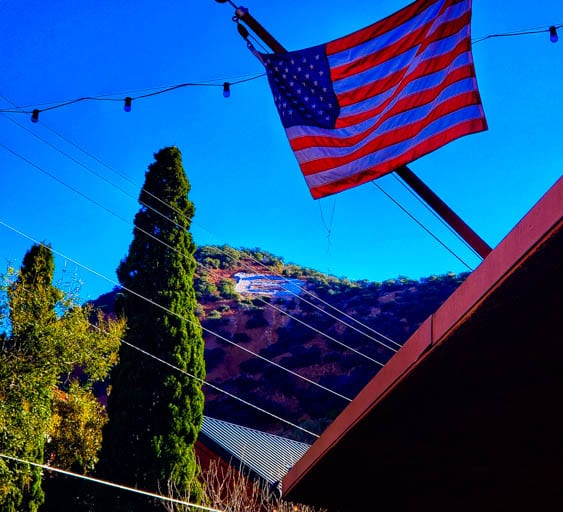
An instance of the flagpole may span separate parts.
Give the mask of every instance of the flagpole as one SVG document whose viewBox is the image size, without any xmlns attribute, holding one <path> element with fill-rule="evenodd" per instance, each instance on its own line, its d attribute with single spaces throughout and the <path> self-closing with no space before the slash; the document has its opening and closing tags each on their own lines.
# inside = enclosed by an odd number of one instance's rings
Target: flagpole
<svg viewBox="0 0 563 512">
<path fill-rule="evenodd" d="M 400 178 L 430 206 L 445 222 L 449 224 L 468 245 L 484 259 L 491 252 L 492 248 L 474 231 L 415 174 L 413 171 L 406 166 L 402 166 L 394 171 Z M 269 46 L 274 53 L 286 53 L 287 51 L 249 12 L 247 8 L 243 7 L 236 7 L 236 18 L 242 21 L 258 36 Z M 215 0 L 223 4 L 226 0 Z"/>
<path fill-rule="evenodd" d="M 403 166 L 393 171 L 404 181 L 454 229 L 483 259 L 491 252 L 492 248 L 479 236 L 445 203 L 407 166 Z"/>
</svg>

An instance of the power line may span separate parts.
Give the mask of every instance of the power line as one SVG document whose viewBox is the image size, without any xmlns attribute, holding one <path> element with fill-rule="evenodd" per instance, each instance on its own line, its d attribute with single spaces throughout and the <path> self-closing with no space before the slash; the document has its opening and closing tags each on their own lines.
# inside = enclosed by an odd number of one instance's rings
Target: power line
<svg viewBox="0 0 563 512">
<path fill-rule="evenodd" d="M 0 143 L 2 147 L 13 154 L 60 183 L 108 212 L 127 224 L 129 222 L 107 208 L 76 189 L 70 186 L 52 174 L 4 145 Z M 311 329 L 315 332 L 382 367 L 384 364 L 370 357 L 299 319 L 267 302 L 260 299 L 267 305 L 279 311 Z M 306 303 L 317 308 L 325 314 L 365 336 L 369 337 L 373 341 L 390 350 L 395 353 L 397 349 L 390 346 L 384 342 L 368 335 L 354 326 L 346 322 L 325 310 L 320 309 L 317 305 L 305 299 L 291 290 L 285 289 L 290 293 L 298 297 Z M 132 197 L 127 192 L 113 184 L 113 183 L 96 173 L 74 158 L 38 136 L 40 140 L 69 158 L 119 190 L 123 193 Z M 164 245 L 171 250 L 177 251 L 177 249 L 167 244 L 151 233 L 135 226 L 135 229 L 143 233 L 147 236 Z M 145 203 L 140 201 L 141 204 L 157 213 L 170 222 L 177 226 L 178 224 L 160 211 Z M 457 257 L 446 245 L 414 218 L 411 214 L 407 212 L 409 215 L 453 254 Z M 375 331 L 378 334 L 385 337 L 388 341 L 400 348 L 400 344 Z M 233 344 L 243 350 L 247 349 L 225 338 L 223 339 L 229 343 Z M 387 195 L 406 212 L 403 207 L 380 187 L 381 190 Z M 6 116 L 10 120 L 27 131 L 29 130 L 17 122 Z M 328 305 L 340 313 L 345 315 L 345 313 L 325 302 Z M 265 358 L 264 359 L 272 364 L 277 364 Z M 262 359 L 262 356 L 250 352 L 258 357 Z M 161 199 L 157 198 L 161 203 L 166 204 Z M 320 300 L 319 296 L 311 295 Z M 262 262 L 257 262 L 265 267 Z M 301 291 L 306 290 L 301 286 Z M 178 211 L 173 206 L 172 209 Z M 355 321 L 358 320 L 348 317 Z"/>
<path fill-rule="evenodd" d="M 384 366 L 384 364 L 374 359 L 351 347 L 343 343 L 315 328 L 298 318 L 288 313 L 286 313 L 290 318 L 310 328 L 316 332 L 323 335 L 332 341 L 365 358 L 378 365 L 382 367 Z M 263 302 L 263 303 L 268 304 L 272 307 L 278 311 L 283 312 L 283 310 L 274 305 L 269 303 L 260 297 L 257 298 Z M 397 350 L 391 349 L 395 352 Z"/>
<path fill-rule="evenodd" d="M 301 286 L 300 291 L 310 296 L 344 316 L 381 337 L 400 348 L 401 345 L 390 338 L 370 327 L 336 307 L 332 305 L 317 295 L 309 291 L 305 287 Z M 295 293 L 291 288 L 285 288 L 281 286 L 286 292 L 290 294 L 309 305 L 315 308 L 346 326 L 354 330 L 367 337 L 373 341 L 386 347 L 396 352 L 396 350 L 388 346 L 384 343 L 353 326 L 341 319 L 331 314 L 314 303 L 307 300 L 299 294 Z M 262 262 L 252 256 L 251 258 L 255 263 L 269 271 L 269 267 Z M 213 246 L 220 252 L 231 259 L 236 259 L 218 246 Z M 237 262 L 244 268 L 253 270 L 250 266 L 239 260 Z M 277 276 L 289 284 L 290 280 L 284 276 Z"/>
<path fill-rule="evenodd" d="M 6 150 L 64 186 L 68 188 L 125 223 L 129 222 L 114 212 L 75 188 L 71 186 L 48 171 L 34 163 L 0 142 L 0 146 Z M 37 138 L 73 161 L 77 163 L 93 174 L 99 177 L 125 194 L 134 199 L 131 195 L 108 180 L 91 170 L 91 169 L 58 148 L 40 137 L 32 133 Z M 314 304 L 301 298 L 310 305 L 316 308 L 347 326 L 366 336 L 396 353 L 396 349 L 390 347 L 383 342 L 372 337 L 354 327 L 335 316 L 323 310 Z M 164 245 L 171 250 L 178 251 L 176 249 L 160 239 L 156 236 L 134 225 L 134 228 L 154 240 Z M 153 207 L 139 200 L 141 205 L 145 206 L 173 224 L 177 227 L 179 227 L 177 223 L 166 215 Z M 300 322 L 319 333 L 349 349 L 360 354 L 362 353 L 351 348 L 326 334 L 299 320 Z M 19 123 L 11 119 L 4 114 L 9 120 L 29 132 L 29 130 Z M 149 194 L 159 200 L 162 204 L 169 205 L 152 194 Z M 183 216 L 183 213 L 171 206 L 172 210 L 177 212 Z M 299 295 L 288 289 L 288 292 L 299 298 Z M 362 354 L 365 357 L 383 366 L 382 364 Z M 400 347 L 399 344 L 385 337 L 385 338 Z M 284 314 L 289 315 L 286 311 Z M 340 313 L 344 313 L 337 309 Z"/>
<path fill-rule="evenodd" d="M 265 414 L 314 437 L 318 438 L 320 436 L 304 428 L 270 412 L 221 388 L 209 382 L 192 375 L 188 372 L 148 352 L 141 348 L 120 338 L 120 342 L 165 365 L 198 381 L 203 385 L 207 386 L 240 402 Z M 91 324 L 94 327 L 100 330 L 98 326 Z M 350 398 L 342 397 L 350 402 Z"/>
<path fill-rule="evenodd" d="M 103 176 L 95 172 L 87 166 L 59 148 L 47 141 L 24 126 L 20 123 L 3 114 L 6 118 L 58 152 L 62 154 L 82 167 L 92 174 L 98 177 L 132 199 L 136 199 L 131 194 L 116 185 Z M 316 305 L 308 301 L 288 288 L 284 288 L 287 292 L 328 315 L 340 322 L 374 341 L 394 351 L 397 351 L 389 347 L 384 343 L 372 337 L 355 327 L 348 324 L 341 319 L 323 310 Z M 301 291 L 310 294 L 339 313 L 387 340 L 400 348 L 400 344 L 357 320 L 335 307 L 329 304 L 302 287 Z M 141 191 L 146 193 L 153 198 L 176 213 L 183 217 L 183 213 L 175 207 L 164 202 L 164 201 L 142 187 Z M 139 203 L 164 218 L 178 227 L 178 224 L 163 213 L 139 199 Z M 95 159 L 100 163 L 104 165 L 111 170 L 117 173 L 118 172 L 105 164 L 101 160 Z M 254 258 L 251 259 L 263 267 L 267 268 L 263 263 Z M 37 168 L 51 177 L 52 175 L 38 167 Z M 125 176 L 118 173 L 122 177 L 135 184 Z M 82 150 L 79 146 L 73 144 L 77 149 Z M 289 281 L 282 276 L 279 276 L 287 282 Z M 156 239 L 153 235 L 146 233 L 149 236 Z M 226 255 L 231 258 L 231 256 L 222 251 Z M 85 153 L 94 158 L 91 154 Z M 6 100 L 12 102 L 3 96 Z M 53 131 L 56 135 L 60 135 Z M 71 143 L 67 138 L 67 142 Z M 14 154 L 16 153 L 8 149 Z M 24 160 L 28 163 L 32 162 Z M 119 219 L 128 222 L 121 218 Z"/>
<path fill-rule="evenodd" d="M 409 212 L 401 205 L 387 192 L 377 183 L 374 181 L 370 182 L 396 204 L 403 211 L 421 227 L 437 241 L 447 250 L 462 263 L 471 271 L 474 269 L 468 265 L 464 260 L 457 255 L 444 243 L 430 230 L 423 225 Z"/>
<path fill-rule="evenodd" d="M 181 505 L 183 505 L 210 512 L 225 512 L 218 509 L 208 507 L 187 502 L 170 497 L 118 484 L 108 481 L 95 478 L 46 465 L 21 459 L 16 457 L 0 453 L 0 457 L 19 463 L 29 465 L 49 471 L 58 473 L 103 485 L 143 495 L 149 497 Z"/>
<path fill-rule="evenodd" d="M 191 320 L 179 314 L 174 312 L 149 298 L 131 289 L 126 287 L 91 268 L 67 256 L 61 252 L 56 250 L 51 247 L 51 251 L 55 254 L 76 265 L 104 279 L 114 285 L 119 287 L 124 290 L 158 308 L 176 317 L 191 323 Z M 271 364 L 313 385 L 331 393 L 345 400 L 350 402 L 351 399 L 297 373 L 246 348 L 239 345 L 225 337 L 201 325 L 202 330 L 245 351 L 250 354 Z M 1 220 L 0 224 L 18 234 L 26 238 L 36 244 L 43 245 L 43 243 L 26 234 Z"/>
<path fill-rule="evenodd" d="M 214 390 L 238 401 L 258 411 L 292 427 L 316 438 L 320 436 L 294 423 L 248 401 L 216 385 L 204 380 L 173 364 L 119 337 L 120 343 L 127 346 L 160 363 L 199 382 L 203 386 L 207 386 Z M 329 389 L 323 387 L 324 389 L 349 402 L 353 401 L 352 400 Z M 91 327 L 103 333 L 107 333 L 97 325 L 89 322 Z M 311 383 L 311 381 L 301 376 L 296 374 L 296 376 Z M 24 288 L 24 292 L 31 293 L 30 291 Z"/>
<path fill-rule="evenodd" d="M 454 235 L 469 249 L 473 252 L 476 256 L 481 257 L 471 244 L 470 244 L 455 230 L 432 208 L 418 195 L 409 187 L 407 186 L 406 182 L 398 177 L 395 172 L 391 175 L 421 204 L 445 227 Z"/>
<path fill-rule="evenodd" d="M 287 288 L 284 289 L 289 293 L 346 326 L 367 337 L 373 341 L 390 350 L 396 352 L 401 345 L 395 341 L 347 314 L 304 288 L 300 287 L 301 291 L 313 297 L 349 319 L 380 336 L 398 348 L 393 348 L 386 343 L 369 335 L 363 331 L 327 311 L 320 308 L 292 290 Z M 122 221 L 128 224 L 128 221 L 69 185 L 44 169 L 0 143 L 5 149 L 63 185 L 102 208 Z M 91 170 L 90 168 L 34 133 L 16 121 L 4 115 L 12 122 L 33 135 L 43 142 L 70 159 L 129 197 L 135 199 L 132 195 L 97 173 Z M 428 232 L 435 238 L 450 252 L 459 259 L 456 254 L 401 206 L 397 201 L 385 192 L 386 194 Z M 176 222 L 160 211 L 144 202 L 139 200 L 140 204 L 153 211 L 178 227 Z M 303 321 L 297 320 L 301 323 L 341 345 L 360 354 L 362 353 L 321 332 Z M 135 228 L 149 237 L 173 250 L 177 250 L 153 235 L 135 226 Z M 146 193 L 182 216 L 184 214 L 174 207 L 169 205 L 148 191 L 142 188 Z M 261 261 L 251 258 L 257 263 L 265 268 L 268 268 Z M 364 355 L 364 356 L 382 366 L 382 364 Z M 249 268 L 249 266 L 239 261 L 243 267 Z M 232 257 L 219 248 L 217 249 L 226 255 Z M 286 282 L 290 280 L 281 276 Z M 271 307 L 274 307 L 269 303 L 265 303 Z M 285 310 L 284 314 L 289 315 Z"/>
</svg>

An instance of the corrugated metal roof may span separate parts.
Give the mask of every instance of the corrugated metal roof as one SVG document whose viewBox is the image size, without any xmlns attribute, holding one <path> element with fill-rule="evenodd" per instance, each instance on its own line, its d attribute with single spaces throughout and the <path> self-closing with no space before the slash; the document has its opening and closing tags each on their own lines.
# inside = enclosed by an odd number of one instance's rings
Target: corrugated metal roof
<svg viewBox="0 0 563 512">
<path fill-rule="evenodd" d="M 279 482 L 286 475 L 288 471 L 305 453 L 311 445 L 268 433 L 216 419 L 204 415 L 201 432 L 252 471 L 271 484 Z"/>
</svg>

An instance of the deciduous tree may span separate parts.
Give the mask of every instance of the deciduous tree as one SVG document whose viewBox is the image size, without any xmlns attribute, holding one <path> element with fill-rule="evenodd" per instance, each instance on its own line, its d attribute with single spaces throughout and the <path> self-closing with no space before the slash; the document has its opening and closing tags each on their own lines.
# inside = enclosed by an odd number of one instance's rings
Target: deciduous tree
<svg viewBox="0 0 563 512">
<path fill-rule="evenodd" d="M 90 323 L 91 307 L 80 306 L 74 297 L 53 285 L 54 260 L 51 248 L 44 244 L 35 244 L 25 255 L 19 272 L 11 267 L 2 277 L 2 284 L 0 325 L 3 329 L 0 340 L 0 453 L 26 461 L 40 464 L 44 462 L 46 443 L 51 426 L 54 396 L 58 389 L 68 384 L 76 368 L 81 368 L 83 375 L 80 385 L 86 392 L 94 380 L 104 378 L 116 360 L 120 337 L 123 331 L 123 321 L 98 319 L 104 324 L 95 329 Z M 37 467 L 1 458 L 0 463 L 0 511 L 5 512 L 35 512 L 44 502 L 45 496 L 42 486 L 42 471 Z"/>
</svg>

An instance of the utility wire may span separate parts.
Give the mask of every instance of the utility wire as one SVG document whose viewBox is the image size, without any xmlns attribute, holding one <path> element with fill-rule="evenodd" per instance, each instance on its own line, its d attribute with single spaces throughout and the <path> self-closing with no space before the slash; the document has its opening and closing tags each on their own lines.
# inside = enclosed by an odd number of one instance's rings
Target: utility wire
<svg viewBox="0 0 563 512">
<path fill-rule="evenodd" d="M 232 393 L 198 377 L 193 375 L 185 370 L 125 340 L 120 337 L 119 342 L 164 365 L 193 379 L 199 382 L 202 386 L 206 386 L 233 399 L 238 401 L 260 412 L 314 437 L 318 439 L 319 435 L 304 428 L 267 410 L 239 397 Z M 325 387 L 326 390 L 351 403 L 352 400 Z M 108 333 L 94 323 L 88 323 L 91 327 L 105 334 Z M 31 292 L 24 288 L 27 293 Z M 303 377 L 299 376 L 298 377 L 303 379 Z"/>
<path fill-rule="evenodd" d="M 120 220 L 127 221 L 115 213 L 99 203 L 53 175 L 47 171 L 11 149 L 0 142 L 0 146 L 16 156 L 22 159 L 26 162 L 55 180 L 103 209 Z M 239 348 L 284 370 L 297 376 L 298 374 L 260 355 L 255 353 L 244 347 L 208 329 L 203 329 L 219 338 Z M 383 367 L 383 364 L 333 338 L 329 335 L 318 330 L 312 326 L 300 320 L 296 319 L 314 331 L 322 334 L 327 338 L 361 355 L 365 358 Z M 179 252 L 176 248 L 159 239 L 158 237 L 139 227 L 134 224 L 134 228 L 157 242 L 162 244 L 172 251 Z M 107 278 L 105 278 L 118 287 L 120 284 Z M 310 381 L 313 385 L 325 388 L 317 383 Z M 70 261 L 73 260 L 64 257 Z M 305 377 L 300 377 L 307 380 Z M 285 314 L 290 315 L 287 312 Z"/>
<path fill-rule="evenodd" d="M 35 136 L 40 140 L 109 184 L 115 187 L 123 193 L 134 199 L 133 196 L 99 174 L 94 172 L 88 167 L 70 155 L 64 152 L 49 142 L 35 134 L 16 121 L 4 115 L 9 120 Z M 16 156 L 20 157 L 26 162 L 72 190 L 118 218 L 124 222 L 128 222 L 127 220 L 117 215 L 99 203 L 93 200 L 73 187 L 68 186 L 66 183 L 56 177 L 15 152 L 6 146 L 0 143 L 2 147 Z M 294 295 L 308 304 L 319 309 L 332 318 L 342 323 L 348 327 L 362 334 L 390 350 L 396 353 L 396 349 L 381 341 L 368 335 L 354 326 L 349 324 L 341 319 L 325 310 L 320 309 L 317 305 L 305 299 L 291 290 L 287 289 L 285 290 Z M 375 360 L 322 332 L 299 319 L 295 319 L 300 323 L 325 336 L 329 339 L 353 351 L 382 366 L 384 365 Z M 143 205 L 177 226 L 178 224 L 160 211 L 141 201 L 138 201 Z M 135 228 L 151 238 L 166 245 L 169 249 L 175 249 L 153 235 L 135 226 Z M 385 337 L 389 342 L 393 343 L 396 347 L 400 347 L 400 344 L 376 331 L 378 335 Z M 332 307 L 341 314 L 345 314 L 344 313 L 326 302 L 324 303 Z M 162 203 L 168 205 L 152 194 L 150 194 Z M 271 307 L 275 307 L 272 304 L 262 301 Z M 267 268 L 262 262 L 255 261 Z M 288 312 L 283 311 L 284 314 L 290 316 Z M 172 208 L 182 215 L 184 215 L 173 207 Z M 449 250 L 439 239 L 438 241 Z M 312 294 L 318 300 L 322 299 Z M 301 291 L 306 291 L 302 286 Z M 392 197 L 391 199 L 398 204 Z M 358 320 L 348 317 L 355 321 Z"/>
<path fill-rule="evenodd" d="M 225 512 L 218 509 L 208 507 L 191 503 L 166 496 L 118 484 L 108 481 L 95 478 L 46 465 L 25 460 L 12 456 L 0 453 L 0 457 L 19 463 L 37 467 L 49 471 L 58 473 L 103 485 L 154 498 L 176 504 L 187 506 L 201 510 L 211 512 Z"/>
<path fill-rule="evenodd" d="M 384 364 L 374 359 L 351 347 L 343 343 L 328 335 L 323 333 L 300 319 L 288 313 L 285 313 L 292 319 L 310 328 L 314 331 L 324 336 L 338 344 L 359 355 L 382 367 L 384 366 Z M 278 311 L 284 313 L 282 309 L 269 303 L 259 296 L 258 299 L 264 303 L 269 305 Z M 395 350 L 391 349 L 395 352 Z"/>
<path fill-rule="evenodd" d="M 286 291 L 313 306 L 324 312 L 328 315 L 350 328 L 363 335 L 369 338 L 373 341 L 382 345 L 391 350 L 396 351 L 396 349 L 393 349 L 386 344 L 362 331 L 355 327 L 348 324 L 341 319 L 333 315 L 331 315 L 327 312 L 321 309 L 316 305 L 312 303 L 307 301 L 302 297 L 298 294 L 287 288 Z M 339 313 L 345 316 L 353 321 L 358 323 L 369 330 L 382 337 L 388 341 L 393 344 L 399 349 L 401 345 L 393 340 L 369 327 L 350 316 L 341 311 L 327 303 L 324 303 L 334 309 Z M 127 195 L 132 196 L 115 185 L 105 178 L 96 173 L 92 171 L 86 166 L 67 154 L 59 150 L 51 144 L 43 139 L 36 135 L 39 139 L 44 141 L 44 142 L 79 164 L 80 165 L 105 181 Z M 156 213 L 160 215 L 171 222 L 175 222 L 170 219 L 164 214 L 150 206 L 146 204 L 141 201 L 139 201 L 142 205 L 152 210 Z M 10 119 L 8 116 L 5 116 L 13 122 L 27 131 L 31 133 L 28 129 L 24 127 L 19 123 Z M 453 251 L 450 249 L 434 235 L 432 235 L 448 250 L 453 254 Z M 171 207 L 152 194 L 149 195 L 156 199 L 164 205 L 168 207 Z M 163 90 L 165 91 L 172 90 L 179 86 L 173 86 Z M 14 103 L 4 97 L 5 100 L 13 104 Z M 322 300 L 318 297 L 315 296 L 317 300 Z M 392 198 L 391 199 L 398 204 L 398 202 Z M 95 159 L 101 163 L 104 163 L 97 159 Z M 184 215 L 180 212 L 177 212 L 181 215 Z M 173 206 L 172 209 L 177 211 Z M 146 189 L 145 192 L 150 193 Z M 466 266 L 468 265 L 462 261 Z M 303 292 L 304 290 L 302 287 L 301 289 Z M 154 92 L 149 94 L 155 94 Z M 423 227 L 422 224 L 418 223 Z M 120 174 L 120 176 L 124 176 Z"/>
<path fill-rule="evenodd" d="M 3 114 L 10 121 L 30 133 L 41 141 L 79 165 L 92 174 L 103 180 L 124 194 L 135 200 L 133 196 L 84 164 L 36 134 L 32 132 L 20 123 Z M 4 145 L 0 143 L 2 147 L 66 187 L 102 208 L 123 222 L 128 223 L 128 221 L 108 209 L 96 201 L 93 200 L 75 188 L 70 186 L 52 174 Z M 320 308 L 315 304 L 308 301 L 292 290 L 285 288 L 286 291 L 300 299 L 350 328 L 369 338 L 373 341 L 395 352 L 396 350 L 377 339 L 372 337 L 355 327 L 345 322 L 340 318 L 335 316 Z M 140 200 L 139 203 L 175 225 L 176 227 L 180 227 L 175 221 L 157 209 Z M 173 206 L 169 205 L 153 194 L 148 192 L 144 187 L 141 190 L 158 200 L 162 204 L 169 207 L 183 217 L 185 215 Z M 134 227 L 146 235 L 172 249 L 173 248 L 153 235 L 137 227 Z M 372 329 L 370 330 L 383 337 L 398 347 L 401 345 Z M 343 315 L 348 316 L 343 312 L 332 306 L 331 307 Z M 287 282 L 289 281 L 282 276 L 279 276 Z M 359 321 L 348 317 L 364 326 Z M 265 267 L 260 261 L 254 260 Z M 302 286 L 301 291 L 306 291 Z M 321 299 L 312 294 L 319 300 Z"/>
<path fill-rule="evenodd" d="M 360 330 L 356 327 L 347 323 L 343 319 L 333 315 L 327 311 L 321 308 L 313 302 L 309 301 L 291 289 L 281 286 L 286 292 L 294 296 L 309 305 L 315 308 L 346 326 L 365 336 L 371 340 L 392 350 L 397 351 L 381 341 Z M 351 320 L 400 348 L 402 346 L 390 338 L 372 328 L 329 303 L 317 295 L 311 292 L 304 287 L 300 286 L 300 291 L 310 296 L 339 313 L 345 317 Z M 215 246 L 217 250 L 226 256 L 237 261 L 242 267 L 253 271 L 252 267 L 244 262 L 236 259 L 218 246 Z M 253 257 L 250 257 L 255 263 L 269 271 L 269 267 L 262 262 Z M 292 281 L 284 276 L 276 275 L 289 284 Z"/>
<path fill-rule="evenodd" d="M 70 155 L 43 138 L 36 134 L 20 123 L 3 114 L 3 116 L 13 123 L 20 127 L 37 138 L 42 142 L 46 144 L 56 151 L 62 154 L 85 169 L 92 174 L 104 181 L 132 199 L 136 200 L 135 197 L 116 185 L 101 174 L 97 173 L 87 166 Z M 140 191 L 143 191 L 182 217 L 184 217 L 184 214 L 174 206 L 167 203 L 142 187 Z M 139 203 L 143 206 L 149 209 L 175 225 L 177 227 L 179 227 L 177 223 L 166 215 L 153 207 L 140 200 Z M 347 326 L 368 337 L 379 344 L 379 340 L 375 339 L 354 327 L 344 322 L 340 319 L 332 315 L 329 315 Z M 374 330 L 370 328 L 368 329 L 383 337 L 400 348 L 400 344 L 397 343 Z M 287 292 L 302 300 L 306 300 L 297 294 L 290 289 L 284 288 Z M 100 159 L 95 159 L 100 163 L 104 165 L 112 171 L 117 173 L 118 172 L 105 164 Z M 305 301 L 310 305 L 324 312 L 326 312 L 315 304 Z M 135 183 L 127 177 L 121 174 L 118 174 L 134 185 Z M 347 316 L 346 314 L 333 306 L 330 306 L 341 314 Z M 263 263 L 253 258 L 252 259 L 257 263 L 267 268 Z M 364 327 L 367 327 L 351 317 L 348 317 L 357 322 Z M 288 282 L 289 280 L 280 275 L 284 281 Z M 3 96 L 2 96 L 5 100 L 12 102 Z M 77 145 L 73 144 L 76 147 L 81 150 Z M 307 290 L 301 288 L 302 292 Z M 85 153 L 94 158 L 91 154 Z M 234 257 L 227 255 L 232 259 Z M 57 132 L 53 132 L 58 136 Z M 63 139 L 69 142 L 68 139 Z M 315 297 L 319 300 L 321 298 Z M 49 176 L 53 177 L 50 173 Z"/>
<path fill-rule="evenodd" d="M 370 182 L 390 199 L 404 212 L 437 241 L 447 250 L 462 263 L 471 271 L 473 270 L 462 258 L 457 255 L 444 243 L 430 230 L 427 228 L 420 222 L 405 208 L 401 205 L 375 181 Z"/>
<path fill-rule="evenodd" d="M 93 269 L 67 256 L 61 252 L 54 249 L 50 248 L 53 253 L 107 281 L 114 286 L 118 287 L 156 307 L 182 320 L 192 323 L 193 321 L 171 310 L 133 290 L 122 285 L 116 281 Z M 222 340 L 239 348 L 244 351 L 277 367 L 315 386 L 320 388 L 348 401 L 352 400 L 332 390 L 285 367 L 258 354 L 257 354 L 246 348 L 241 346 L 225 337 L 201 325 L 202 330 Z M 0 224 L 36 244 L 41 245 L 46 245 L 1 220 Z"/>
<path fill-rule="evenodd" d="M 207 381 L 203 380 L 176 366 L 156 356 L 141 348 L 120 338 L 120 342 L 140 352 L 144 355 L 153 359 L 161 363 L 198 381 L 203 385 L 207 386 L 240 402 L 265 414 L 288 425 L 317 438 L 320 436 L 304 428 L 270 412 L 227 391 Z M 351 402 L 351 399 L 338 395 L 349 402 Z M 97 325 L 90 324 L 97 329 L 101 330 Z"/>
<path fill-rule="evenodd" d="M 392 173 L 392 176 L 421 204 L 445 227 L 454 235 L 469 249 L 478 257 L 481 258 L 481 255 L 455 230 L 432 208 L 417 194 L 407 185 L 405 181 L 397 176 L 396 173 Z"/>
<path fill-rule="evenodd" d="M 132 199 L 136 198 L 84 164 L 36 134 L 32 132 L 20 123 L 3 114 L 8 120 L 27 131 L 40 140 L 82 167 L 94 175 L 98 177 Z M 17 153 L 8 147 L 0 143 L 3 148 L 15 155 L 45 174 L 106 211 L 125 223 L 129 222 L 96 201 L 90 198 L 75 188 L 68 185 L 63 181 L 44 169 L 38 166 L 28 159 Z M 354 326 L 349 324 L 340 318 L 319 307 L 315 304 L 307 300 L 289 288 L 281 287 L 296 297 L 346 326 L 367 337 L 373 341 L 395 352 L 397 349 L 391 347 L 384 342 L 373 337 Z M 300 290 L 314 297 L 339 313 L 354 321 L 390 342 L 400 349 L 400 344 L 362 323 L 308 291 L 304 287 L 300 287 Z M 175 221 L 160 211 L 144 202 L 139 200 L 139 203 L 175 225 L 179 227 Z M 162 243 L 172 250 L 173 248 L 155 236 L 135 226 L 135 228 L 156 241 Z M 173 206 L 166 203 L 151 193 L 150 195 L 182 216 L 185 215 Z M 258 260 L 251 258 L 257 263 L 265 268 L 269 268 Z M 239 260 L 240 265 L 248 269 L 251 266 L 245 264 Z M 342 343 L 324 333 L 327 338 L 342 344 Z M 289 282 L 284 276 L 280 276 L 284 281 Z M 313 330 L 316 330 L 311 326 L 302 322 Z M 142 190 L 149 193 L 143 186 Z M 234 258 L 224 252 L 223 253 L 231 258 Z M 270 303 L 266 303 L 270 306 L 273 307 Z M 286 311 L 284 314 L 290 315 Z"/>
</svg>

